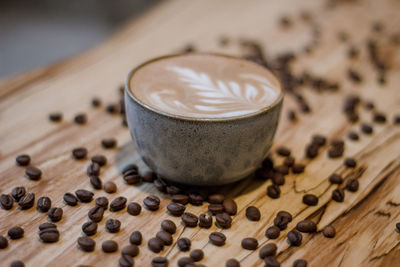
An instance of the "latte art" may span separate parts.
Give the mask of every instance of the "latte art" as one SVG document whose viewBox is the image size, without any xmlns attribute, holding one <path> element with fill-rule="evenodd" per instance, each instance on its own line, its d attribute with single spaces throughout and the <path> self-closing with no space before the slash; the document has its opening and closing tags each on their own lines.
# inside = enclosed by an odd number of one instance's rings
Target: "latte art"
<svg viewBox="0 0 400 267">
<path fill-rule="evenodd" d="M 189 117 L 206 118 L 223 118 L 239 116 L 254 113 L 274 103 L 281 93 L 279 83 L 269 71 L 262 67 L 250 62 L 240 59 L 213 55 L 189 54 L 160 59 L 139 68 L 132 76 L 130 83 L 132 92 L 139 100 L 152 107 L 171 114 Z"/>
</svg>

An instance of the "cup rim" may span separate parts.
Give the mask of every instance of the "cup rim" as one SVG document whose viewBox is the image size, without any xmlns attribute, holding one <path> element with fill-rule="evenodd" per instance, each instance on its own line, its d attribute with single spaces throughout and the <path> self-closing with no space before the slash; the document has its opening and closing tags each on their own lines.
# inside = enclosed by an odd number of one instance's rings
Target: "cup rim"
<svg viewBox="0 0 400 267">
<path fill-rule="evenodd" d="M 130 86 L 130 81 L 135 72 L 142 68 L 142 67 L 151 63 L 157 61 L 168 58 L 180 56 L 188 54 L 190 53 L 185 52 L 182 53 L 178 53 L 170 54 L 153 58 L 146 61 L 133 68 L 129 73 L 126 79 L 125 86 L 125 91 L 132 100 L 136 103 L 143 108 L 147 110 L 166 117 L 177 120 L 201 122 L 222 122 L 240 120 L 255 117 L 268 111 L 271 110 L 277 106 L 282 102 L 284 94 L 282 84 L 280 80 L 277 77 L 271 70 L 267 69 L 275 80 L 278 82 L 280 88 L 279 95 L 272 104 L 255 112 L 237 116 L 216 118 L 205 118 L 197 117 L 185 116 L 169 113 L 153 107 L 143 102 L 132 93 Z M 192 53 L 189 54 L 204 55 L 210 55 L 230 58 L 243 60 L 253 64 L 260 65 L 244 58 L 221 53 L 205 52 L 198 52 Z"/>
</svg>

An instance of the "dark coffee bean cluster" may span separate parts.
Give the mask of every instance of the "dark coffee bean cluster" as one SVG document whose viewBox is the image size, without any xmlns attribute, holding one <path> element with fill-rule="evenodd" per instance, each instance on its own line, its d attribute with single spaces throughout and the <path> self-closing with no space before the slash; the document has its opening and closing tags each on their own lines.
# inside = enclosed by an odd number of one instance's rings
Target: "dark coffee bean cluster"
<svg viewBox="0 0 400 267">
<path fill-rule="evenodd" d="M 135 164 L 128 164 L 122 171 L 122 173 L 124 181 L 128 184 L 137 184 L 141 182 L 142 181 L 142 177 L 139 175 L 138 168 Z"/>
<path fill-rule="evenodd" d="M 39 226 L 39 237 L 42 242 L 47 243 L 54 243 L 58 241 L 60 235 L 56 225 L 52 223 L 44 223 Z"/>
</svg>

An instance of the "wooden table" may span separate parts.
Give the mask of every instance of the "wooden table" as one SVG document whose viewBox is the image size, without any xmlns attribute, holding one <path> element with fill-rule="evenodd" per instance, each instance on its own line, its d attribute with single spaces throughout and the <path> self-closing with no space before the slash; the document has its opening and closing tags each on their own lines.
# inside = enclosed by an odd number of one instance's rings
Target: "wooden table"
<svg viewBox="0 0 400 267">
<path fill-rule="evenodd" d="M 384 53 L 391 66 L 387 76 L 387 83 L 381 87 L 376 81 L 376 73 L 368 62 L 364 44 L 367 37 L 371 35 L 371 23 L 377 19 L 385 23 L 383 37 L 400 29 L 400 2 L 393 0 L 343 1 L 335 8 L 327 8 L 326 1 L 302 0 L 258 1 L 194 1 L 179 0 L 163 2 L 138 19 L 128 24 L 107 42 L 81 55 L 4 81 L 0 85 L 0 183 L 1 193 L 9 193 L 14 186 L 22 185 L 38 197 L 46 195 L 52 199 L 53 205 L 64 209 L 64 218 L 57 224 L 61 234 L 60 241 L 55 244 L 42 244 L 37 237 L 38 225 L 46 221 L 46 215 L 35 210 L 20 211 L 15 204 L 11 211 L 0 210 L 0 234 L 6 236 L 9 227 L 19 225 L 25 229 L 24 239 L 9 242 L 8 248 L 0 251 L 1 265 L 8 266 L 12 260 L 21 259 L 29 266 L 75 266 L 82 264 L 97 266 L 117 266 L 120 253 L 106 254 L 101 251 L 101 241 L 112 239 L 117 240 L 121 248 L 129 243 L 129 234 L 136 229 L 142 231 L 145 241 L 140 247 L 140 253 L 135 259 L 135 266 L 148 266 L 155 255 L 147 249 L 146 241 L 159 231 L 161 221 L 166 218 L 174 220 L 179 228 L 173 239 L 188 237 L 192 240 L 192 248 L 202 248 L 206 254 L 202 263 L 208 266 L 223 266 L 226 260 L 233 257 L 241 261 L 242 266 L 259 266 L 263 264 L 256 251 L 248 251 L 241 248 L 241 240 L 246 237 L 256 237 L 261 245 L 271 242 L 263 235 L 279 210 L 286 210 L 293 214 L 294 219 L 276 242 L 279 250 L 278 260 L 285 266 L 290 266 L 298 258 L 306 259 L 310 266 L 400 266 L 400 234 L 395 232 L 395 224 L 400 221 L 400 127 L 392 123 L 393 116 L 400 113 L 400 54 L 397 50 L 385 49 Z M 272 55 L 289 50 L 300 52 L 313 36 L 310 28 L 298 18 L 301 10 L 309 10 L 322 31 L 320 42 L 313 52 L 295 62 L 295 69 L 307 69 L 328 79 L 340 81 L 341 87 L 337 93 L 316 93 L 306 87 L 303 91 L 313 110 L 310 114 L 299 113 L 296 124 L 285 119 L 288 109 L 298 108 L 294 98 L 289 95 L 285 98 L 284 108 L 274 146 L 283 145 L 290 147 L 297 160 L 308 164 L 305 173 L 298 175 L 288 174 L 280 199 L 273 200 L 266 196 L 266 188 L 271 182 L 255 182 L 250 179 L 222 190 L 235 199 L 239 209 L 230 229 L 222 230 L 214 226 L 210 230 L 182 227 L 179 218 L 172 217 L 165 212 L 170 197 L 159 193 L 151 183 L 134 187 L 124 184 L 120 174 L 121 166 L 135 161 L 142 171 L 146 170 L 135 151 L 127 128 L 122 127 L 120 117 L 107 114 L 104 110 L 104 105 L 118 101 L 118 88 L 131 68 L 149 58 L 177 51 L 190 42 L 202 51 L 214 51 L 239 55 L 238 39 L 243 37 L 263 41 L 267 53 Z M 140 203 L 150 192 L 162 198 L 160 211 L 152 212 L 144 209 L 139 217 L 130 216 L 126 211 L 112 213 L 107 211 L 94 238 L 97 243 L 95 252 L 85 253 L 77 248 L 76 240 L 81 234 L 81 225 L 87 221 L 87 212 L 95 203 L 80 204 L 76 207 L 65 206 L 62 199 L 63 194 L 81 188 L 92 190 L 85 172 L 89 160 L 76 161 L 71 158 L 71 150 L 79 146 L 86 146 L 90 155 L 105 154 L 110 162 L 101 171 L 102 181 L 114 181 L 118 187 L 118 192 L 107 196 L 110 200 L 121 195 Z M 373 135 L 360 134 L 360 140 L 356 142 L 345 138 L 350 128 L 359 132 L 360 122 L 351 125 L 341 111 L 344 97 L 352 93 L 358 94 L 364 99 L 373 100 L 377 109 L 387 114 L 388 123 L 374 125 Z M 315 133 L 326 135 L 328 139 L 341 138 L 345 140 L 345 155 L 338 159 L 329 159 L 324 146 L 316 159 L 310 160 L 304 158 L 304 147 Z M 289 247 L 285 234 L 306 217 L 318 222 L 318 230 L 331 223 L 338 232 L 334 239 L 325 238 L 321 233 L 304 234 L 301 247 Z M 338 172 L 346 177 L 359 176 L 360 187 L 357 193 L 346 192 L 344 203 L 331 201 L 331 192 L 336 188 L 327 181 L 332 172 Z M 24 168 L 15 165 L 15 157 L 23 152 L 32 156 L 31 164 L 43 170 L 42 180 L 35 182 L 24 178 Z M 189 254 L 178 251 L 175 243 L 163 250 L 159 255 L 167 256 L 171 266 L 175 266 L 178 259 Z M 219 249 L 208 243 L 208 234 L 213 231 L 222 231 L 227 237 L 227 244 Z M 104 224 L 107 218 L 118 218 L 122 223 L 122 230 L 116 234 L 106 233 Z M 251 222 L 246 219 L 244 211 L 250 204 L 260 208 L 262 215 L 260 222 Z M 362 83 L 354 84 L 345 77 L 348 66 L 356 68 L 364 77 Z M 104 150 L 99 143 L 105 137 L 115 137 L 118 141 L 118 150 Z M 302 203 L 302 197 L 306 192 L 319 195 L 318 206 L 307 206 Z M 358 59 L 350 61 L 346 55 L 350 43 L 363 49 Z M 283 30 L 277 23 L 281 15 L 287 15 L 296 22 L 287 30 Z M 73 116 L 79 112 L 87 112 L 88 122 L 84 127 L 73 123 Z M 51 111 L 60 111 L 65 115 L 62 123 L 50 123 L 47 118 Z M 359 162 L 356 169 L 348 169 L 342 165 L 345 156 L 353 156 Z M 105 104 L 99 109 L 91 108 L 90 103 L 93 96 L 99 96 Z M 186 210 L 198 214 L 207 210 L 207 204 L 200 207 L 188 205 Z M 344 30 L 349 34 L 350 40 L 344 43 L 338 40 L 337 33 Z M 233 40 L 231 44 L 221 47 L 218 41 L 223 34 Z M 362 109 L 360 121 L 371 122 L 371 113 Z M 107 194 L 101 190 L 94 190 L 96 198 Z M 284 159 L 273 153 L 273 157 L 278 164 Z"/>
</svg>

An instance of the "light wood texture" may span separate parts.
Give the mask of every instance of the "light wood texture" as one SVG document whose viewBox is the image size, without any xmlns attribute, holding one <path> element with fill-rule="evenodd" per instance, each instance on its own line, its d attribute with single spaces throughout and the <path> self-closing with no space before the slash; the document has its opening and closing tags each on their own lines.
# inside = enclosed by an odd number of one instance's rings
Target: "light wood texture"
<svg viewBox="0 0 400 267">
<path fill-rule="evenodd" d="M 399 53 L 390 49 L 384 50 L 391 63 L 387 85 L 379 87 L 364 50 L 358 60 L 351 64 L 363 73 L 364 81 L 359 85 L 352 84 L 345 77 L 350 62 L 345 54 L 349 46 L 338 41 L 336 33 L 345 29 L 351 36 L 351 44 L 362 45 L 370 30 L 371 22 L 379 19 L 385 23 L 385 32 L 392 33 L 398 31 L 400 2 L 392 0 L 375 1 L 369 0 L 340 5 L 334 10 L 326 9 L 325 1 L 308 0 L 258 1 L 181 1 L 164 1 L 137 20 L 130 23 L 109 41 L 88 52 L 52 66 L 0 82 L 0 193 L 9 193 L 14 186 L 23 185 L 38 198 L 45 195 L 51 197 L 53 205 L 64 209 L 64 218 L 57 224 L 61 234 L 60 241 L 55 244 L 42 244 L 37 237 L 38 225 L 46 221 L 47 216 L 32 209 L 23 212 L 15 207 L 10 211 L 0 210 L 0 234 L 5 235 L 10 227 L 20 224 L 25 230 L 25 238 L 14 241 L 10 240 L 8 249 L 0 250 L 1 265 L 8 266 L 12 260 L 21 259 L 29 266 L 75 266 L 79 264 L 98 266 L 117 266 L 120 253 L 106 254 L 101 251 L 101 241 L 112 239 L 117 240 L 121 248 L 129 243 L 129 234 L 136 229 L 142 231 L 145 240 L 135 261 L 135 266 L 149 266 L 152 258 L 157 255 L 148 250 L 146 242 L 159 230 L 161 221 L 166 218 L 174 220 L 179 226 L 174 238 L 189 237 L 192 241 L 192 248 L 202 248 L 206 254 L 202 263 L 208 266 L 223 266 L 226 260 L 233 257 L 241 261 L 242 266 L 259 266 L 263 264 L 258 257 L 258 251 L 245 251 L 239 245 L 244 237 L 256 237 L 261 245 L 269 242 L 263 234 L 279 210 L 286 210 L 294 214 L 294 220 L 278 239 L 279 254 L 278 259 L 285 266 L 289 266 L 298 258 L 306 259 L 310 266 L 400 266 L 400 234 L 395 232 L 395 224 L 400 221 L 400 127 L 390 123 L 393 115 L 400 112 L 399 74 Z M 304 92 L 313 109 L 311 115 L 300 115 L 298 123 L 291 123 L 286 120 L 286 110 L 297 105 L 291 96 L 286 97 L 280 125 L 275 140 L 275 146 L 283 144 L 291 148 L 296 159 L 308 164 L 304 175 L 288 175 L 280 199 L 273 200 L 266 196 L 266 183 L 247 180 L 222 190 L 237 201 L 239 210 L 231 229 L 221 230 L 213 226 L 210 230 L 184 228 L 178 219 L 167 215 L 165 207 L 169 202 L 168 197 L 157 192 L 152 184 L 143 184 L 137 187 L 125 185 L 119 172 L 121 166 L 136 161 L 143 171 L 145 167 L 134 150 L 128 130 L 122 127 L 120 118 L 106 114 L 103 109 L 90 108 L 90 99 L 97 95 L 107 104 L 118 100 L 116 88 L 123 83 L 129 70 L 146 59 L 177 51 L 189 42 L 202 50 L 237 54 L 239 50 L 237 44 L 221 48 L 217 41 L 222 34 L 237 40 L 242 37 L 253 38 L 263 41 L 268 55 L 289 50 L 300 51 L 312 38 L 311 30 L 298 20 L 300 10 L 309 10 L 322 29 L 322 39 L 315 52 L 296 62 L 296 70 L 306 68 L 331 80 L 341 80 L 342 87 L 339 92 L 318 94 L 306 88 Z M 118 192 L 107 197 L 111 200 L 121 195 L 140 203 L 148 193 L 153 193 L 162 197 L 161 209 L 155 213 L 145 209 L 136 218 L 123 211 L 114 213 L 107 211 L 94 238 L 97 243 L 95 253 L 84 253 L 77 248 L 76 240 L 81 234 L 81 226 L 87 219 L 87 212 L 95 203 L 80 204 L 76 207 L 65 206 L 62 201 L 63 194 L 80 188 L 91 189 L 86 173 L 89 160 L 76 161 L 71 158 L 71 150 L 79 145 L 87 147 L 90 155 L 105 154 L 110 162 L 101 171 L 102 182 L 113 181 L 118 185 Z M 351 93 L 356 93 L 375 102 L 377 109 L 387 113 L 390 122 L 375 126 L 372 136 L 362 135 L 359 142 L 350 142 L 345 137 L 349 129 L 359 130 L 359 123 L 350 126 L 340 111 L 344 97 Z M 345 155 L 355 157 L 359 162 L 355 171 L 343 167 L 343 158 L 332 160 L 326 157 L 326 147 L 312 162 L 304 159 L 304 147 L 314 133 L 324 134 L 330 139 L 337 137 L 346 139 Z M 318 222 L 318 230 L 329 224 L 334 224 L 338 233 L 334 239 L 327 239 L 320 233 L 303 235 L 303 244 L 299 247 L 289 247 L 286 241 L 286 232 L 294 228 L 297 222 L 308 217 Z M 333 187 L 327 180 L 332 171 L 348 176 L 359 175 L 360 188 L 357 193 L 347 192 L 344 203 L 331 202 L 330 198 Z M 32 156 L 32 165 L 43 169 L 43 178 L 37 182 L 24 179 L 24 168 L 15 166 L 15 156 L 25 152 Z M 227 237 L 227 244 L 219 249 L 208 243 L 208 235 L 213 231 L 222 231 Z M 159 254 L 168 257 L 171 266 L 175 266 L 178 259 L 189 254 L 179 252 L 174 243 Z M 262 215 L 260 222 L 250 222 L 245 217 L 244 211 L 250 204 L 260 208 Z M 122 223 L 122 231 L 114 235 L 105 231 L 105 221 L 109 218 L 118 218 Z M 277 26 L 278 17 L 287 13 L 298 22 L 290 29 L 283 31 Z M 318 206 L 308 207 L 300 202 L 305 191 L 320 195 Z M 100 144 L 102 137 L 118 138 L 119 150 L 103 150 Z M 73 115 L 81 111 L 88 112 L 88 125 L 80 126 L 73 123 Z M 63 111 L 64 121 L 58 124 L 50 123 L 46 116 L 53 111 Z M 207 204 L 197 208 L 188 204 L 187 211 L 197 214 L 206 210 Z M 370 113 L 362 111 L 360 121 L 371 121 Z M 104 191 L 94 191 L 96 197 L 106 195 Z M 273 156 L 278 163 L 283 159 Z"/>
</svg>

